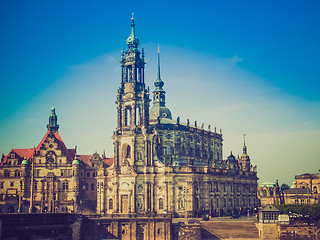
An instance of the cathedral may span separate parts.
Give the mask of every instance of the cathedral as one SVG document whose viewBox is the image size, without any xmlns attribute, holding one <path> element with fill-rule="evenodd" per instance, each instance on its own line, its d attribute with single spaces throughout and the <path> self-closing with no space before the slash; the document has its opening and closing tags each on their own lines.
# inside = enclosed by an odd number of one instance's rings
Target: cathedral
<svg viewBox="0 0 320 240">
<path fill-rule="evenodd" d="M 139 41 L 135 33 L 135 23 L 132 17 L 130 34 L 126 42 L 128 46 L 126 51 L 122 50 L 121 59 L 121 82 L 116 96 L 117 114 L 117 125 L 113 135 L 114 153 L 113 158 L 106 158 L 105 154 L 78 155 L 75 149 L 67 149 L 58 132 L 57 116 L 53 107 L 50 115 L 47 133 L 36 148 L 26 149 L 12 149 L 8 155 L 2 157 L 0 168 L 0 209 L 4 212 L 74 212 L 96 216 L 100 225 L 104 226 L 111 235 L 124 239 L 170 239 L 170 224 L 173 218 L 197 218 L 207 214 L 213 217 L 252 213 L 257 206 L 257 175 L 256 166 L 252 166 L 251 161 L 247 153 L 247 147 L 244 143 L 242 156 L 234 157 L 232 152 L 228 158 L 223 160 L 223 141 L 222 132 L 208 126 L 206 130 L 203 124 L 199 125 L 195 121 L 192 125 L 188 119 L 186 123 L 181 122 L 179 117 L 174 121 L 171 111 L 166 106 L 166 94 L 160 72 L 160 54 L 158 49 L 158 69 L 152 94 L 152 106 L 150 107 L 150 92 L 145 83 L 145 54 L 143 49 L 139 51 Z"/>
</svg>

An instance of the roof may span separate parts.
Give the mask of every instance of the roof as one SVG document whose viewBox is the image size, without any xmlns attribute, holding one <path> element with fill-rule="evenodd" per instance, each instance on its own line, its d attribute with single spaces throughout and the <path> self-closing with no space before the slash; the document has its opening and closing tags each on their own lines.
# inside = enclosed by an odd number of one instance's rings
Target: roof
<svg viewBox="0 0 320 240">
<path fill-rule="evenodd" d="M 91 160 L 92 155 L 77 155 L 78 160 L 86 164 L 89 164 L 90 162 L 90 158 Z"/>
<path fill-rule="evenodd" d="M 0 165 L 1 167 L 5 163 L 12 153 L 18 154 L 17 155 L 21 158 L 27 157 L 25 158 L 28 160 L 32 159 L 34 151 L 34 149 L 32 148 L 30 149 L 12 149 L 9 153 L 8 155 L 4 156 Z"/>
<path fill-rule="evenodd" d="M 114 158 L 104 158 L 103 161 L 106 165 L 111 166 L 113 164 L 114 160 Z"/>
<path fill-rule="evenodd" d="M 61 147 L 63 150 L 63 151 L 67 152 L 67 156 L 69 160 L 73 160 L 75 156 L 75 149 L 67 149 L 67 148 L 57 130 L 54 134 L 54 135 L 58 141 L 58 143 Z M 37 153 L 39 151 L 40 151 L 41 146 L 45 143 L 44 142 L 47 138 L 50 132 L 49 129 L 47 132 L 36 148 Z"/>
<path fill-rule="evenodd" d="M 280 212 L 277 208 L 272 205 L 269 204 L 265 206 L 265 207 L 260 210 L 260 212 Z"/>
<path fill-rule="evenodd" d="M 269 182 L 266 182 L 259 184 L 258 187 L 275 187 L 275 183 Z"/>
<path fill-rule="evenodd" d="M 307 194 L 312 192 L 308 189 L 306 188 L 305 188 L 291 188 L 289 189 L 284 191 L 285 194 Z"/>
<path fill-rule="evenodd" d="M 13 152 L 17 154 L 20 158 L 22 158 L 26 157 L 28 161 L 32 161 L 33 156 L 35 151 L 38 152 L 39 152 L 41 147 L 44 143 L 48 136 L 50 132 L 49 130 L 48 130 L 45 135 L 40 142 L 36 148 L 24 149 L 12 149 L 7 156 L 4 157 L 0 165 L 1 167 L 4 164 Z M 57 130 L 54 134 L 54 135 L 56 138 L 60 147 L 61 147 L 63 151 L 67 153 L 67 157 L 69 160 L 73 160 L 75 156 L 76 152 L 76 149 L 67 149 L 67 148 Z"/>
</svg>

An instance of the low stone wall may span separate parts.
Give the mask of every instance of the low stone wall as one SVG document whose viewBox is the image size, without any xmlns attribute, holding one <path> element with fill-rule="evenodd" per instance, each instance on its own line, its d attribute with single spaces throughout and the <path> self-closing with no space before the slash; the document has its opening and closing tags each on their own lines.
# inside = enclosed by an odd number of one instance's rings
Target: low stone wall
<svg viewBox="0 0 320 240">
<path fill-rule="evenodd" d="M 256 226 L 259 232 L 259 238 L 269 240 L 274 240 L 279 239 L 278 232 L 278 225 L 275 223 L 256 223 Z"/>
<path fill-rule="evenodd" d="M 175 234 L 178 234 L 178 240 L 201 240 L 201 228 L 200 224 L 196 223 L 192 223 L 190 224 L 184 224 L 180 225 L 179 231 Z"/>
<path fill-rule="evenodd" d="M 312 226 L 302 225 L 291 225 L 287 226 L 279 226 L 279 231 L 280 239 L 283 240 L 291 239 L 302 240 L 320 240 L 320 226 L 310 225 Z"/>
</svg>

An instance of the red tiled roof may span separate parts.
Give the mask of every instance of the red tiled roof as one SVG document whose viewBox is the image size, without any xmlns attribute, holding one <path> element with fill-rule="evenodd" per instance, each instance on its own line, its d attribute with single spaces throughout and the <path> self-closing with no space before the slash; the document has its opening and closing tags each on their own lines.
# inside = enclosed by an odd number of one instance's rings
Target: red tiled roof
<svg viewBox="0 0 320 240">
<path fill-rule="evenodd" d="M 104 157 L 103 162 L 109 166 L 111 166 L 113 164 L 114 160 L 114 158 L 105 158 Z"/>
<path fill-rule="evenodd" d="M 8 155 L 3 158 L 1 163 L 0 166 L 4 166 L 3 165 L 7 160 L 10 155 L 14 152 L 20 157 L 23 158 L 26 156 L 27 160 L 31 161 L 34 153 L 34 151 L 40 151 L 41 146 L 45 143 L 44 142 L 47 138 L 50 132 L 49 129 L 38 145 L 34 150 L 34 148 L 28 149 L 12 149 Z M 58 141 L 59 146 L 61 146 L 62 150 L 67 153 L 67 158 L 72 161 L 74 158 L 76 153 L 76 149 L 67 149 L 61 137 L 58 132 L 57 130 L 54 134 L 56 138 Z"/>
<path fill-rule="evenodd" d="M 59 144 L 64 152 L 67 152 L 67 158 L 72 161 L 74 159 L 75 155 L 75 149 L 67 149 L 67 148 L 64 143 L 61 137 L 58 132 L 57 130 L 54 134 L 56 138 L 57 139 Z M 41 146 L 45 143 L 44 142 L 47 138 L 50 132 L 49 129 L 41 141 L 36 148 L 36 151 L 40 151 Z"/>
<path fill-rule="evenodd" d="M 93 156 L 91 155 L 77 155 L 78 160 L 79 160 L 86 164 L 89 164 L 90 160 L 90 158 Z"/>
<path fill-rule="evenodd" d="M 4 158 L 3 158 L 1 163 L 0 166 L 4 166 L 3 165 L 11 155 L 13 153 L 17 154 L 20 158 L 22 158 L 26 157 L 28 159 L 26 160 L 31 160 L 33 156 L 34 150 L 33 148 L 29 149 L 12 149 L 9 153 L 8 155 L 4 156 Z"/>
</svg>

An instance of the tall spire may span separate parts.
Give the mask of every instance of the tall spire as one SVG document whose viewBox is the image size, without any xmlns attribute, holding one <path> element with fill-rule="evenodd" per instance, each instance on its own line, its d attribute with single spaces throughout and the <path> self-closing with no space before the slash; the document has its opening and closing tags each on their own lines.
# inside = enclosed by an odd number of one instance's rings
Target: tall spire
<svg viewBox="0 0 320 240">
<path fill-rule="evenodd" d="M 158 45 L 158 67 L 157 78 L 155 82 L 154 83 L 155 89 L 153 92 L 153 106 L 150 113 L 150 118 L 151 122 L 157 122 L 158 118 L 165 118 L 172 119 L 171 113 L 169 109 L 166 107 L 165 102 L 165 93 L 166 93 L 163 89 L 164 83 L 161 79 L 160 72 L 160 48 Z"/>
<path fill-rule="evenodd" d="M 51 113 L 49 117 L 49 124 L 47 126 L 48 130 L 54 133 L 58 130 L 59 126 L 57 123 L 57 116 L 55 112 L 55 107 L 53 106 L 51 110 Z"/>
<path fill-rule="evenodd" d="M 246 133 L 245 135 L 244 133 L 244 143 L 243 150 L 243 154 L 247 154 L 247 148 L 245 142 Z"/>
<path fill-rule="evenodd" d="M 157 79 L 154 84 L 156 88 L 154 92 L 163 92 L 164 95 L 165 93 L 165 92 L 162 87 L 164 86 L 164 82 L 161 80 L 160 73 L 160 48 L 158 44 L 158 66 Z M 165 100 L 163 96 L 163 102 L 165 105 Z M 160 104 L 161 103 L 161 99 L 157 99 L 160 100 Z M 154 98 L 154 102 L 155 104 L 155 100 Z"/>
<path fill-rule="evenodd" d="M 134 13 L 132 13 L 132 16 L 131 21 L 132 19 L 131 26 L 131 33 L 126 42 L 129 48 L 132 49 L 137 49 L 138 45 L 139 45 L 139 41 L 135 34 L 135 29 L 134 16 L 133 18 Z"/>
</svg>

